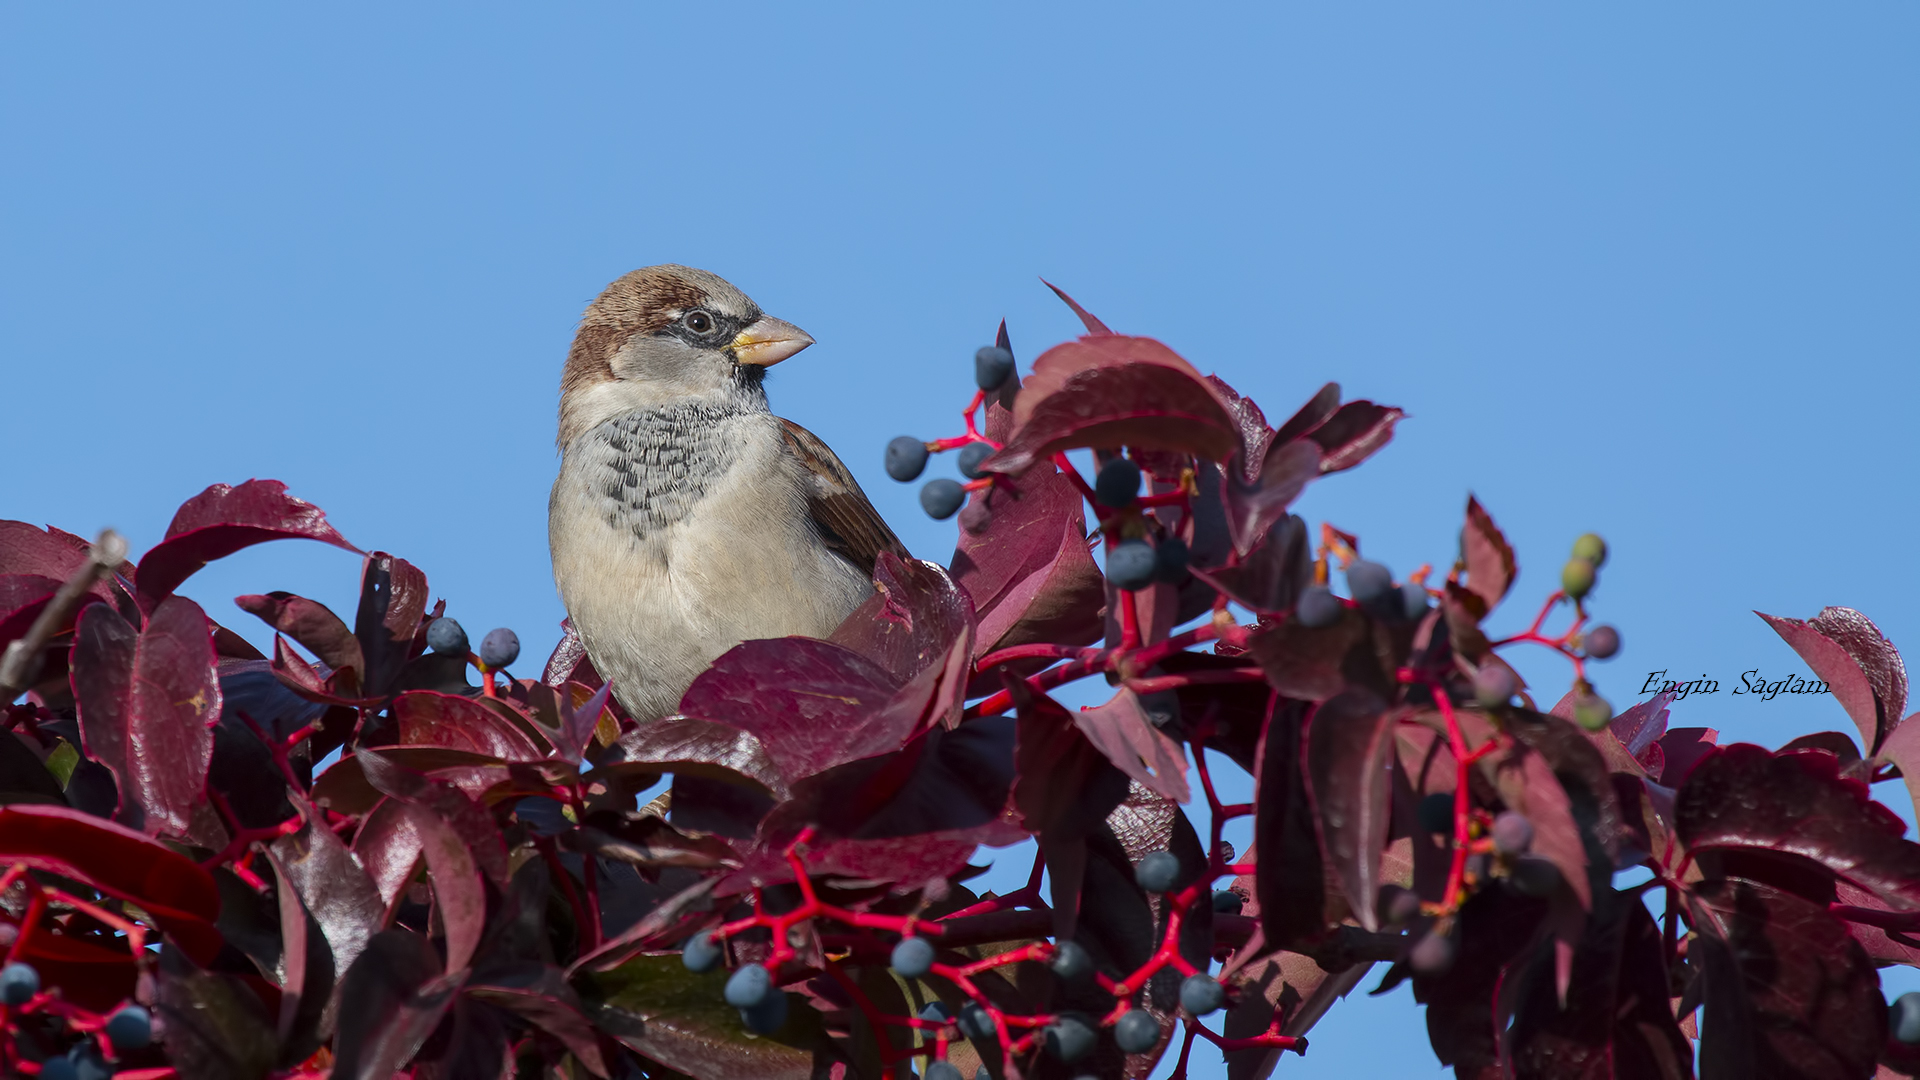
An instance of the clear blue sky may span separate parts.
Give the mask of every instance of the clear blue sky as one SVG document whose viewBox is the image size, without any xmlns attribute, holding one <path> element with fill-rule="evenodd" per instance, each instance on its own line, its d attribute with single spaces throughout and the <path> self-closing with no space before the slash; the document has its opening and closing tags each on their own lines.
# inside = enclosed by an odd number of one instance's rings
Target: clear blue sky
<svg viewBox="0 0 1920 1080">
<path fill-rule="evenodd" d="M 1300 509 L 1349 530 L 1398 570 L 1450 558 L 1466 492 L 1476 491 L 1517 545 L 1522 569 L 1507 627 L 1551 589 L 1572 537 L 1593 528 L 1613 542 L 1597 604 L 1627 643 L 1599 686 L 1624 705 L 1654 668 L 1721 679 L 1805 670 L 1750 610 L 1805 617 L 1832 603 L 1861 607 L 1899 644 L 1920 649 L 1913 403 L 1920 390 L 1920 8 L 1863 4 L 1412 4 L 1137 6 L 730 5 L 38 6 L 0 9 L 0 384 L 5 402 L 0 514 L 89 533 L 111 523 L 145 549 L 181 501 L 211 482 L 274 476 L 325 508 L 348 538 L 413 559 L 471 629 L 510 624 L 543 653 L 561 616 L 544 547 L 557 374 L 580 309 L 609 280 L 634 266 L 675 260 L 716 270 L 820 341 L 769 380 L 775 406 L 836 446 L 916 553 L 944 561 L 954 525 L 930 522 L 878 466 L 888 437 L 949 433 L 968 386 L 968 357 L 1005 315 L 1023 361 L 1077 329 L 1036 276 L 1058 282 L 1119 330 L 1157 336 L 1283 416 L 1326 380 L 1410 411 L 1393 445 L 1365 467 L 1314 486 Z M 1429 1076 L 1437 1070 L 1405 990 L 1339 1006 L 1282 1077 Z M 261 547 L 201 574 L 187 592 L 260 641 L 231 596 L 283 587 L 350 608 L 355 560 L 314 544 Z M 1801 731 L 1849 727 L 1831 703 L 1722 694 L 1684 704 L 1675 719 L 1774 746 Z M 1559 683 L 1565 670 L 1523 655 L 1523 671 Z"/>
</svg>

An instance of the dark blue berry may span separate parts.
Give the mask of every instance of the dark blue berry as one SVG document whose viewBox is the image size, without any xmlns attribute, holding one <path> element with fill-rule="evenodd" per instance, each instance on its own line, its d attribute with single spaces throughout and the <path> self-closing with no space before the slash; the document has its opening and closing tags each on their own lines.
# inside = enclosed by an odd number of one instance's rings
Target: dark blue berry
<svg viewBox="0 0 1920 1080">
<path fill-rule="evenodd" d="M 1893 1039 L 1905 1045 L 1920 1044 L 1920 992 L 1908 992 L 1895 1000 L 1890 1008 L 1889 1027 Z"/>
<path fill-rule="evenodd" d="M 1501 663 L 1489 662 L 1475 673 L 1473 682 L 1476 701 L 1483 707 L 1492 708 L 1507 705 L 1518 689 L 1518 683 L 1512 671 Z"/>
<path fill-rule="evenodd" d="M 1137 499 L 1142 475 L 1140 467 L 1122 456 L 1111 460 L 1101 467 L 1095 481 L 1094 489 L 1095 501 L 1098 505 L 1112 509 L 1123 509 L 1133 505 Z"/>
<path fill-rule="evenodd" d="M 1131 591 L 1146 588 L 1154 582 L 1157 563 L 1154 549 L 1143 540 L 1126 540 L 1116 545 L 1108 552 L 1106 569 L 1108 578 L 1116 587 Z"/>
<path fill-rule="evenodd" d="M 984 1065 L 977 1067 L 973 1080 L 991 1080 L 991 1074 Z"/>
<path fill-rule="evenodd" d="M 1145 855 L 1135 869 L 1136 882 L 1146 891 L 1152 893 L 1165 893 L 1175 889 L 1181 869 L 1178 857 L 1167 851 L 1161 850 Z"/>
<path fill-rule="evenodd" d="M 92 1042 L 83 1042 L 71 1048 L 64 1060 L 72 1067 L 74 1080 L 110 1080 L 113 1071 L 107 1063 L 97 1045 Z M 44 1065 L 42 1075 L 46 1075 Z"/>
<path fill-rule="evenodd" d="M 1239 892 L 1232 890 L 1223 890 L 1212 893 L 1211 904 L 1214 911 L 1218 913 L 1229 914 L 1238 914 L 1244 909 L 1245 897 Z"/>
<path fill-rule="evenodd" d="M 1436 930 L 1430 932 L 1415 945 L 1408 955 L 1409 966 L 1417 973 L 1430 976 L 1442 974 L 1451 967 L 1455 954 L 1455 946 L 1450 936 Z"/>
<path fill-rule="evenodd" d="M 1144 1053 L 1150 1050 L 1158 1043 L 1161 1033 L 1158 1021 L 1146 1010 L 1137 1008 L 1124 1013 L 1114 1025 L 1114 1037 L 1116 1045 L 1124 1052 L 1132 1054 Z"/>
<path fill-rule="evenodd" d="M 996 346 L 987 346 L 978 350 L 975 355 L 976 384 L 982 391 L 992 391 L 1002 386 L 1013 373 L 1015 365 L 1015 359 L 1009 350 Z"/>
<path fill-rule="evenodd" d="M 1070 1063 L 1083 1057 L 1094 1048 L 1097 1037 L 1096 1031 L 1081 1018 L 1071 1015 L 1061 1015 L 1044 1029 L 1044 1044 L 1047 1051 L 1060 1061 Z"/>
<path fill-rule="evenodd" d="M 1295 617 L 1301 625 L 1310 628 L 1324 628 L 1339 622 L 1344 613 L 1345 605 L 1326 586 L 1314 585 L 1304 589 L 1295 606 Z"/>
<path fill-rule="evenodd" d="M 736 970 L 726 983 L 724 995 L 727 1004 L 742 1009 L 750 1009 L 762 1003 L 773 990 L 770 972 L 761 964 L 747 964 Z"/>
<path fill-rule="evenodd" d="M 974 1042 L 984 1042 L 994 1039 L 997 1035 L 997 1030 L 990 1014 L 976 1002 L 969 1001 L 962 1004 L 956 1018 L 956 1024 L 961 1034 L 967 1039 Z"/>
<path fill-rule="evenodd" d="M 78 1071 L 73 1062 L 64 1056 L 48 1059 L 42 1063 L 39 1074 L 40 1080 L 78 1080 Z"/>
<path fill-rule="evenodd" d="M 1217 1010 L 1224 1004 L 1225 994 L 1221 984 L 1210 976 L 1203 973 L 1197 973 L 1188 977 L 1181 985 L 1179 997 L 1181 1007 L 1195 1017 L 1205 1016 Z"/>
<path fill-rule="evenodd" d="M 778 991 L 772 991 L 757 1005 L 739 1009 L 743 1024 L 749 1031 L 762 1035 L 771 1035 L 785 1025 L 789 1010 L 788 994 Z"/>
<path fill-rule="evenodd" d="M 105 1027 L 105 1032 L 116 1051 L 142 1049 L 152 1042 L 152 1030 L 151 1017 L 147 1009 L 138 1005 L 129 1004 L 116 1012 L 110 1017 Z"/>
<path fill-rule="evenodd" d="M 1437 792 L 1426 795 L 1418 805 L 1417 816 L 1422 830 L 1429 833 L 1442 833 L 1450 835 L 1454 832 L 1454 794 Z"/>
<path fill-rule="evenodd" d="M 936 1023 L 945 1023 L 953 1019 L 953 1015 L 944 1002 L 936 1000 L 930 1002 L 921 1009 L 918 1015 L 920 1019 Z"/>
<path fill-rule="evenodd" d="M 946 520 L 959 510 L 966 497 L 965 490 L 959 482 L 943 478 L 930 481 L 921 490 L 919 498 L 923 510 L 936 520 Z"/>
<path fill-rule="evenodd" d="M 682 951 L 683 966 L 689 971 L 696 973 L 703 973 L 714 970 L 722 961 L 722 949 L 711 929 L 694 934 L 684 943 Z"/>
<path fill-rule="evenodd" d="M 935 959 L 935 948 L 926 938 L 911 936 L 902 939 L 892 950 L 890 965 L 897 974 L 908 979 L 919 979 L 928 974 Z"/>
<path fill-rule="evenodd" d="M 885 449 L 884 468 L 889 477 L 900 482 L 911 482 L 921 475 L 929 458 L 929 451 L 924 441 L 908 436 L 899 436 L 890 441 Z"/>
<path fill-rule="evenodd" d="M 1524 896 L 1540 898 L 1549 896 L 1557 889 L 1562 879 L 1559 869 L 1551 861 L 1535 856 L 1525 856 L 1514 860 L 1509 872 L 1508 884 L 1516 892 Z"/>
<path fill-rule="evenodd" d="M 1169 584 L 1179 584 L 1187 578 L 1190 553 L 1187 543 L 1179 537 L 1167 536 L 1160 539 L 1156 546 L 1155 580 Z"/>
<path fill-rule="evenodd" d="M 960 472 L 969 479 L 979 479 L 984 475 L 979 466 L 994 453 L 993 447 L 987 443 L 973 442 L 962 448 L 958 455 L 957 461 Z"/>
<path fill-rule="evenodd" d="M 508 667 L 517 659 L 520 653 L 520 643 L 516 633 L 510 629 L 502 627 L 489 631 L 482 640 L 479 655 L 482 662 L 489 668 L 498 670 Z"/>
<path fill-rule="evenodd" d="M 0 1000 L 10 1006 L 18 1006 L 26 1003 L 39 992 L 41 982 L 38 970 L 26 963 L 14 962 L 0 969 Z"/>
<path fill-rule="evenodd" d="M 1355 601 L 1364 605 L 1372 606 L 1381 603 L 1394 588 L 1391 571 L 1382 564 L 1365 560 L 1356 560 L 1345 568 L 1350 594 Z"/>
<path fill-rule="evenodd" d="M 1094 967 L 1092 958 L 1083 947 L 1072 941 L 1065 941 L 1058 944 L 1050 966 L 1056 976 L 1067 982 L 1078 982 L 1092 975 Z"/>
<path fill-rule="evenodd" d="M 1429 596 L 1424 586 L 1410 581 L 1400 586 L 1402 613 L 1408 620 L 1417 620 L 1429 610 Z"/>
<path fill-rule="evenodd" d="M 1519 813 L 1510 810 L 1503 811 L 1495 817 L 1490 830 L 1490 835 L 1494 849 L 1502 854 L 1513 856 L 1522 854 L 1529 850 L 1534 838 L 1534 827 L 1530 819 Z"/>
<path fill-rule="evenodd" d="M 923 1075 L 923 1080 L 963 1080 L 963 1076 L 958 1068 L 943 1060 L 933 1062 L 928 1065 Z"/>
<path fill-rule="evenodd" d="M 427 644 L 434 653 L 458 656 L 464 658 L 470 651 L 469 639 L 461 624 L 451 618 L 439 618 L 429 625 L 427 633 Z"/>
<path fill-rule="evenodd" d="M 1609 659 L 1618 653 L 1621 642 L 1619 631 L 1610 625 L 1599 625 L 1583 634 L 1583 651 L 1588 658 L 1599 660 Z"/>
</svg>

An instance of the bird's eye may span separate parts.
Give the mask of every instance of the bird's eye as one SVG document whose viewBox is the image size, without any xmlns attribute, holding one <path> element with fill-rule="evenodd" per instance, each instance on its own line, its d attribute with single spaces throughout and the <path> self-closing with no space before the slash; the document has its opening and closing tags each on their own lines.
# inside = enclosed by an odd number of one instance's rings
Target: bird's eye
<svg viewBox="0 0 1920 1080">
<path fill-rule="evenodd" d="M 712 317 L 707 312 L 696 310 L 686 315 L 684 321 L 688 329 L 696 333 L 705 333 L 711 330 L 714 324 Z"/>
</svg>

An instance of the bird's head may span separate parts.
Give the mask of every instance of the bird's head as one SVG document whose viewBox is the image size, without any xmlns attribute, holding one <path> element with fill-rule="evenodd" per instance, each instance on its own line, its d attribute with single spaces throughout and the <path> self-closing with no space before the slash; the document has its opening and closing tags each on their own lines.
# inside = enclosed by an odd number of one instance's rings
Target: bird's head
<svg viewBox="0 0 1920 1080">
<path fill-rule="evenodd" d="M 761 383 L 767 368 L 813 344 L 813 338 L 791 324 L 764 314 L 750 298 L 716 274 L 680 265 L 660 265 L 632 271 L 612 283 L 586 309 L 564 368 L 561 390 L 559 443 L 564 446 L 597 424 L 635 410 L 684 403 L 765 405 Z"/>
</svg>

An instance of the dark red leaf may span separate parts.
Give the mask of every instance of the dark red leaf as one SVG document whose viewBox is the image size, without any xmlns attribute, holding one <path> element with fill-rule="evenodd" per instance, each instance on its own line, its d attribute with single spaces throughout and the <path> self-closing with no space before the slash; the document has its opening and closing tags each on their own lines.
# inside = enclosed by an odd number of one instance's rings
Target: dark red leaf
<svg viewBox="0 0 1920 1080">
<path fill-rule="evenodd" d="M 597 688 L 604 683 L 587 656 L 584 644 L 569 618 L 561 622 L 563 634 L 550 656 L 543 673 L 542 682 L 553 687 L 558 687 L 570 681 Z"/>
<path fill-rule="evenodd" d="M 405 745 L 429 745 L 468 750 L 506 761 L 537 761 L 548 755 L 526 734 L 475 699 L 430 691 L 408 691 L 393 698 L 391 714 L 398 725 L 401 743 Z"/>
<path fill-rule="evenodd" d="M 386 902 L 362 865 L 330 829 L 309 822 L 303 829 L 275 840 L 272 846 L 283 879 L 294 889 L 319 925 L 331 950 L 335 974 L 346 971 L 384 920 Z M 366 835 L 367 823 L 362 823 L 361 836 Z"/>
<path fill-rule="evenodd" d="M 369 554 L 363 563 L 362 584 L 354 631 L 367 665 L 361 681 L 364 693 L 373 698 L 389 693 L 414 652 L 419 629 L 429 599 L 426 575 L 403 559 L 378 551 Z"/>
<path fill-rule="evenodd" d="M 1834 756 L 1817 752 L 1772 753 L 1751 744 L 1733 744 L 1706 755 L 1692 770 L 1676 795 L 1675 831 L 1690 851 L 1727 849 L 1796 855 L 1871 893 L 1894 910 L 1920 910 L 1920 846 L 1904 839 L 1905 824 L 1887 808 L 1871 800 L 1865 784 L 1841 776 Z"/>
<path fill-rule="evenodd" d="M 357 549 L 328 524 L 321 509 L 286 494 L 284 483 L 272 480 L 250 480 L 238 486 L 215 484 L 180 506 L 163 539 L 140 560 L 137 584 L 144 607 L 158 603 L 205 564 L 261 542 L 305 537 L 358 553 Z"/>
<path fill-rule="evenodd" d="M 1610 892 L 1596 902 L 1594 914 L 1573 958 L 1572 975 L 1564 1007 L 1541 979 L 1520 1003 L 1510 1035 L 1514 1072 L 1522 1080 L 1689 1080 L 1692 1076 L 1693 1049 L 1672 1015 L 1661 934 L 1644 904 L 1628 894 Z"/>
<path fill-rule="evenodd" d="M 1274 523 L 1286 517 L 1288 508 L 1310 481 L 1320 475 L 1322 458 L 1319 446 L 1307 439 L 1282 443 L 1276 441 L 1266 451 L 1257 471 L 1257 479 L 1250 482 L 1242 478 L 1240 469 L 1234 461 L 1222 466 L 1224 503 L 1228 527 L 1236 551 L 1243 556 L 1253 550 Z"/>
<path fill-rule="evenodd" d="M 1437 976 L 1414 973 L 1412 980 L 1416 1000 L 1426 1005 L 1426 1025 L 1432 1047 L 1441 1064 L 1452 1066 L 1458 1080 L 1495 1080 L 1502 1075 L 1500 1038 L 1509 1009 L 1500 999 L 1504 987 L 1519 979 L 1538 942 L 1537 931 L 1547 907 L 1544 901 L 1522 898 L 1506 888 L 1477 890 L 1460 909 L 1454 932 L 1460 947 L 1453 965 Z M 1550 1001 L 1555 1000 L 1550 984 L 1544 991 Z"/>
<path fill-rule="evenodd" d="M 1035 833 L 1083 834 L 1100 823 L 1125 794 L 1125 778 L 1088 739 L 1075 722 L 1071 713 L 1045 694 L 1031 690 L 1023 680 L 1008 678 L 1007 686 L 1016 706 L 1017 720 L 1015 757 L 1017 774 L 1012 796 L 1028 830 Z"/>
<path fill-rule="evenodd" d="M 1380 860 L 1387 842 L 1390 819 L 1391 756 L 1394 715 L 1384 702 L 1367 690 L 1352 687 L 1319 704 L 1308 716 L 1306 732 L 1306 786 L 1324 856 L 1362 926 L 1370 932 L 1379 929 L 1375 902 L 1381 882 Z"/>
<path fill-rule="evenodd" d="M 137 831 L 64 807 L 17 805 L 0 808 L 0 864 L 21 863 L 86 882 L 99 890 L 142 907 L 198 962 L 208 962 L 220 949 L 221 937 L 213 925 L 220 912 L 219 892 L 211 876 L 195 862 Z"/>
<path fill-rule="evenodd" d="M 1338 383 L 1328 382 L 1292 416 L 1281 424 L 1273 436 L 1275 441 L 1290 441 L 1304 437 L 1325 423 L 1338 412 L 1340 406 L 1341 388 Z"/>
<path fill-rule="evenodd" d="M 1667 788 L 1678 788 L 1696 764 L 1716 747 L 1717 732 L 1711 728 L 1672 728 L 1656 740 L 1663 765 L 1656 779 Z"/>
<path fill-rule="evenodd" d="M 1872 1076 L 1886 1032 L 1886 1012 L 1874 968 L 1844 925 L 1819 905 L 1759 883 L 1735 879 L 1701 883 L 1689 899 L 1694 927 L 1700 932 L 1689 950 L 1689 964 L 1703 966 L 1705 1018 L 1700 1046 L 1703 1079 L 1834 1080 Z"/>
<path fill-rule="evenodd" d="M 269 850 L 264 857 L 273 870 L 282 943 L 278 983 L 281 990 L 276 1035 L 293 1060 L 308 1057 L 321 1045 L 317 1033 L 335 981 L 336 969 L 333 953 L 317 921 L 311 915 L 281 861 Z"/>
<path fill-rule="evenodd" d="M 875 568 L 875 592 L 843 620 L 827 639 L 864 656 L 891 674 L 902 685 L 944 658 L 954 640 L 972 631 L 974 620 L 971 600 L 941 566 L 922 560 L 905 561 L 889 552 L 882 552 Z"/>
<path fill-rule="evenodd" d="M 1390 441 L 1394 427 L 1405 414 L 1398 408 L 1377 405 L 1369 401 L 1357 400 L 1342 405 L 1332 417 L 1311 431 L 1307 437 L 1320 445 L 1323 452 L 1321 473 L 1332 473 L 1357 466 Z"/>
<path fill-rule="evenodd" d="M 1146 338 L 1109 335 L 1088 337 L 1052 348 L 1037 359 L 1014 406 L 1014 430 L 1004 449 L 989 458 L 985 468 L 1018 476 L 1053 453 L 1074 448 L 1127 446 L 1192 453 L 1213 461 L 1226 461 L 1240 445 L 1239 426 L 1218 393 L 1186 361 L 1159 342 Z"/>
<path fill-rule="evenodd" d="M 445 1013 L 457 988 L 441 977 L 442 963 L 429 940 L 411 931 L 396 929 L 381 932 L 369 941 L 366 949 L 346 972 L 340 988 L 332 1080 L 387 1080 L 413 1057 Z"/>
<path fill-rule="evenodd" d="M 35 574 L 0 574 L 0 647 L 24 635 L 60 587 L 62 581 Z M 56 633 L 63 632 L 69 627 L 58 627 Z"/>
<path fill-rule="evenodd" d="M 592 1025 L 585 1016 L 578 996 L 558 969 L 549 965 L 526 964 L 502 969 L 492 969 L 485 976 L 474 979 L 464 990 L 467 995 L 515 1013 L 530 1022 L 536 1029 L 560 1040 L 591 1074 L 604 1078 L 610 1075 Z"/>
<path fill-rule="evenodd" d="M 1305 772 L 1304 705 L 1289 701 L 1273 709 L 1258 750 L 1259 770 L 1256 776 L 1253 850 L 1262 930 L 1269 945 L 1296 950 L 1319 937 L 1324 929 L 1325 885 L 1323 864 Z"/>
<path fill-rule="evenodd" d="M 406 802 L 383 797 L 366 815 L 355 835 L 352 851 L 376 889 L 384 911 L 392 907 L 396 898 L 413 877 L 424 849 L 424 842 Z"/>
<path fill-rule="evenodd" d="M 1193 567 L 1194 576 L 1258 614 L 1279 614 L 1290 610 L 1306 586 L 1311 583 L 1312 549 L 1304 520 L 1289 514 L 1276 528 L 1269 529 L 1257 547 L 1236 565 L 1204 569 Z"/>
<path fill-rule="evenodd" d="M 686 717 L 722 723 L 757 737 L 788 783 L 839 764 L 897 749 L 916 729 L 919 717 L 885 708 L 899 687 L 886 670 L 852 650 L 823 640 L 794 637 L 745 641 L 720 657 L 690 685 L 679 706 Z"/>
<path fill-rule="evenodd" d="M 92 604 L 80 617 L 74 652 L 73 682 L 87 754 L 111 770 L 119 785 L 121 819 L 140 822 L 150 834 L 186 835 L 195 806 L 204 801 L 204 783 L 214 743 L 210 726 L 220 717 L 222 698 L 208 622 L 200 607 L 184 597 L 167 597 L 154 609 L 144 630 L 138 631 L 108 605 Z"/>
<path fill-rule="evenodd" d="M 1289 618 L 1255 631 L 1249 642 L 1248 651 L 1266 673 L 1271 686 L 1284 697 L 1308 701 L 1329 699 L 1347 684 L 1341 667 L 1349 652 L 1367 637 L 1368 621 L 1358 610 L 1348 609 L 1340 623 L 1324 628 L 1308 628 Z"/>
<path fill-rule="evenodd" d="M 1241 441 L 1240 462 L 1243 470 L 1240 479 L 1251 482 L 1257 478 L 1257 467 L 1264 462 L 1269 445 L 1276 439 L 1276 432 L 1267 424 L 1263 411 L 1252 399 L 1243 397 L 1222 379 L 1210 374 L 1204 378 L 1226 404 L 1239 426 Z M 1286 442 L 1304 433 L 1304 428 L 1293 430 L 1300 415 L 1287 423 Z M 1333 396 L 1332 404 L 1326 407 L 1327 416 L 1338 405 L 1338 384 L 1328 384 Z M 1314 401 L 1301 410 L 1303 414 L 1314 407 Z M 1325 396 L 1324 388 L 1316 401 Z"/>
<path fill-rule="evenodd" d="M 258 997 L 242 981 L 231 975 L 196 970 L 175 960 L 163 962 L 154 1003 L 158 1019 L 166 1024 L 164 1045 L 169 1060 L 181 1076 L 209 1080 L 258 1080 L 270 1072 L 279 1048 L 273 1026 Z"/>
<path fill-rule="evenodd" d="M 1862 630 L 1853 621 L 1866 622 L 1856 611 L 1828 607 L 1817 619 L 1805 621 L 1757 613 L 1806 661 L 1815 676 L 1829 685 L 1832 695 L 1860 730 L 1863 744 L 1875 753 L 1898 721 L 1906 690 L 1904 666 L 1891 667 L 1900 663 L 1898 655 L 1882 638 L 1878 643 L 1884 651 L 1867 649 Z M 1825 627 L 1846 633 L 1854 647 L 1862 649 L 1879 674 L 1879 686 L 1848 648 L 1825 634 Z M 1897 688 L 1901 703 L 1884 700 L 1882 694 L 1893 694 Z M 1837 614 L 1844 611 L 1854 619 Z"/>
<path fill-rule="evenodd" d="M 997 649 L 1042 641 L 1080 646 L 1098 640 L 1102 632 L 1105 580 L 1087 547 L 1083 497 L 1061 473 L 1047 465 L 1030 470 L 1016 481 L 995 484 L 985 498 L 992 515 L 990 527 L 979 535 L 962 531 L 951 565 L 953 578 L 973 602 L 978 621 L 975 658 Z"/>
<path fill-rule="evenodd" d="M 1087 311 L 1060 288 L 1042 279 L 1044 284 L 1069 306 L 1082 321 L 1089 334 L 1111 334 L 1112 332 L 1102 321 Z M 1001 347 L 1006 347 L 1004 341 Z M 1004 321 L 1001 328 L 1004 330 Z"/>
<path fill-rule="evenodd" d="M 1465 523 L 1462 530 L 1462 541 L 1468 574 L 1466 587 L 1482 598 L 1488 611 L 1496 607 L 1509 590 L 1517 572 L 1514 552 L 1501 531 L 1475 498 L 1470 496 L 1467 506 Z"/>
<path fill-rule="evenodd" d="M 305 648 L 334 670 L 349 668 L 364 673 L 365 662 L 358 642 L 352 632 L 340 618 L 322 604 L 284 591 L 235 597 L 236 605 L 261 619 Z"/>
<path fill-rule="evenodd" d="M 1637 703 L 1613 717 L 1609 724 L 1609 730 L 1628 754 L 1635 758 L 1652 776 L 1659 777 L 1665 754 L 1658 748 L 1658 742 L 1666 733 L 1673 693 L 1661 693 L 1644 702 Z"/>
<path fill-rule="evenodd" d="M 616 745 L 620 754 L 618 760 L 609 759 L 600 767 L 631 770 L 638 767 L 736 782 L 748 780 L 782 801 L 788 795 L 788 779 L 756 736 L 727 724 L 706 720 L 672 717 L 644 724 L 622 736 Z"/>
<path fill-rule="evenodd" d="M 1185 802 L 1191 797 L 1186 778 L 1187 760 L 1181 744 L 1170 738 L 1151 722 L 1134 691 L 1123 688 L 1105 704 L 1070 714 L 1074 723 L 1086 737 L 1112 764 L 1150 790 L 1174 802 Z"/>
<path fill-rule="evenodd" d="M 274 656 L 268 669 L 281 685 L 307 701 L 322 705 L 340 706 L 347 708 L 378 708 L 382 699 L 358 697 L 359 673 L 351 670 L 344 673 L 324 674 L 291 649 L 284 637 L 276 635 Z"/>
<path fill-rule="evenodd" d="M 59 583 L 68 579 L 87 562 L 89 545 L 57 530 L 43 530 L 21 521 L 0 520 L 0 576 L 20 575 L 47 578 Z M 89 594 L 109 603 L 114 602 L 114 586 L 104 580 L 93 583 Z"/>
<path fill-rule="evenodd" d="M 454 828 L 435 811 L 414 802 L 407 810 L 414 831 L 420 838 L 434 895 L 435 913 L 446 934 L 446 967 L 455 970 L 466 968 L 472 960 L 485 928 L 487 913 L 486 893 L 475 856 Z"/>
<path fill-rule="evenodd" d="M 1534 824 L 1533 854 L 1555 863 L 1583 910 L 1593 902 L 1585 844 L 1568 795 L 1548 761 L 1539 753 L 1524 745 L 1488 764 L 1508 807 L 1526 815 Z"/>
<path fill-rule="evenodd" d="M 429 811 L 449 826 L 461 845 L 470 852 L 477 868 L 498 885 L 504 886 L 509 878 L 507 853 L 498 829 L 486 811 L 454 786 L 393 763 L 383 754 L 364 748 L 355 755 L 369 781 L 384 794 Z"/>
<path fill-rule="evenodd" d="M 578 708 L 574 707 L 571 695 L 563 690 L 559 699 L 560 723 L 556 733 L 560 741 L 555 747 L 561 756 L 576 765 L 581 763 L 598 727 L 601 717 L 607 708 L 611 693 L 611 684 L 603 684 Z"/>
<path fill-rule="evenodd" d="M 1850 608 L 1828 606 L 1806 624 L 1842 647 L 1867 677 L 1887 728 L 1898 723 L 1908 700 L 1908 680 L 1904 662 L 1896 649 L 1864 614 Z"/>
</svg>

